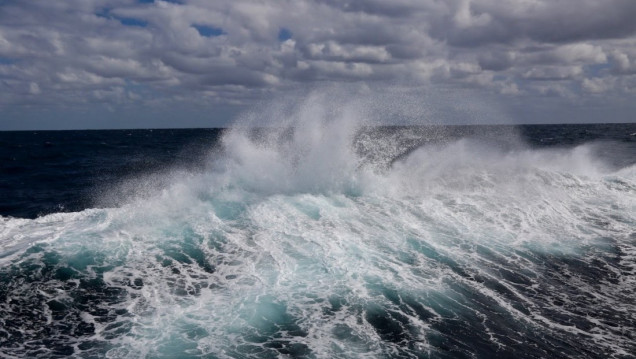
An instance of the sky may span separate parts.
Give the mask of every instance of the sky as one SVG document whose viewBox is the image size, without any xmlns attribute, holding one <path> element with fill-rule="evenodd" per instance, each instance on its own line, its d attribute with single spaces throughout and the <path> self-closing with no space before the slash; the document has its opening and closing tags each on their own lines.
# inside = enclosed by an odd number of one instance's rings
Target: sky
<svg viewBox="0 0 636 359">
<path fill-rule="evenodd" d="M 407 120 L 414 123 L 545 123 L 636 122 L 636 0 L 375 0 L 54 0 L 0 0 L 0 130 L 41 129 L 224 127 L 246 112 L 272 101 L 299 101 L 303 94 L 333 90 L 352 98 L 368 97 L 378 106 L 389 108 L 418 107 Z M 404 117 L 385 115 L 388 122 Z"/>
</svg>

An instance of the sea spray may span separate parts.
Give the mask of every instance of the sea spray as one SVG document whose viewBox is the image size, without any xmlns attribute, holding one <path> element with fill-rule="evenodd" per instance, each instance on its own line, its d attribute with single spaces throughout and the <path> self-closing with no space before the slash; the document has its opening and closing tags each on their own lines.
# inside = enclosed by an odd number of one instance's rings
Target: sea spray
<svg viewBox="0 0 636 359">
<path fill-rule="evenodd" d="M 494 137 L 490 131 L 459 132 L 454 128 L 416 127 L 373 127 L 373 114 L 359 109 L 359 105 L 338 104 L 315 97 L 278 113 L 263 113 L 279 125 L 255 129 L 245 125 L 227 131 L 203 171 L 164 171 L 160 180 L 138 180 L 140 196 L 133 196 L 114 207 L 48 215 L 33 220 L 2 218 L 0 285 L 0 353 L 9 356 L 51 357 L 168 358 L 208 357 L 231 358 L 306 357 L 311 358 L 410 357 L 628 357 L 636 352 L 632 335 L 636 321 L 634 256 L 636 213 L 634 163 L 618 168 L 598 158 L 596 143 L 566 148 L 536 149 L 520 142 L 514 131 Z"/>
</svg>

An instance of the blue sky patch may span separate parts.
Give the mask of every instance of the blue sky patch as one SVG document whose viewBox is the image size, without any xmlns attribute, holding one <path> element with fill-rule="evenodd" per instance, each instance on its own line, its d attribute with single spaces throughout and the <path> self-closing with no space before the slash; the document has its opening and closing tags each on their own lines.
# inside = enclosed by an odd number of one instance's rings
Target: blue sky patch
<svg viewBox="0 0 636 359">
<path fill-rule="evenodd" d="M 10 58 L 2 57 L 0 55 L 0 65 L 11 65 L 15 63 L 17 61 L 15 60 Z"/>
<path fill-rule="evenodd" d="M 126 26 L 139 27 L 146 27 L 148 24 L 148 22 L 140 19 L 132 18 L 126 18 L 113 15 L 110 13 L 110 9 L 104 7 L 94 14 L 97 16 L 107 19 L 114 19 L 120 21 L 120 23 Z"/>
<path fill-rule="evenodd" d="M 146 21 L 134 18 L 120 18 L 119 20 L 123 25 L 127 26 L 146 27 L 149 23 Z"/>
<path fill-rule="evenodd" d="M 192 25 L 199 33 L 201 36 L 208 37 L 215 37 L 220 36 L 226 34 L 222 28 L 218 28 L 213 26 L 201 25 Z"/>
<path fill-rule="evenodd" d="M 109 19 L 112 17 L 109 12 L 110 12 L 110 9 L 106 8 L 103 8 L 94 14 L 98 17 Z"/>
<path fill-rule="evenodd" d="M 597 77 L 601 76 L 611 68 L 611 65 L 608 63 L 601 63 L 603 64 L 599 64 L 589 65 L 584 67 L 585 73 L 589 74 L 595 77 Z"/>
<path fill-rule="evenodd" d="M 278 35 L 278 40 L 282 42 L 292 38 L 293 34 L 289 29 L 282 27 L 284 28 L 280 28 Z"/>
<path fill-rule="evenodd" d="M 180 4 L 182 4 L 182 1 L 174 0 L 163 0 L 163 1 L 171 3 Z M 153 3 L 156 1 L 154 0 L 138 0 L 139 3 Z"/>
</svg>

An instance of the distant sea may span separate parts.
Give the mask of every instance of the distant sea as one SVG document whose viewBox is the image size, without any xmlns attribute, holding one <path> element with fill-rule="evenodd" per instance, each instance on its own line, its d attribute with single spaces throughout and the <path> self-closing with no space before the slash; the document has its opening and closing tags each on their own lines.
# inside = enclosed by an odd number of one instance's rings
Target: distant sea
<svg viewBox="0 0 636 359">
<path fill-rule="evenodd" d="M 485 126 L 409 126 L 369 127 L 344 125 L 335 120 L 317 124 L 301 123 L 286 128 L 236 129 L 186 129 L 0 132 L 0 358 L 636 358 L 636 124 Z"/>
</svg>

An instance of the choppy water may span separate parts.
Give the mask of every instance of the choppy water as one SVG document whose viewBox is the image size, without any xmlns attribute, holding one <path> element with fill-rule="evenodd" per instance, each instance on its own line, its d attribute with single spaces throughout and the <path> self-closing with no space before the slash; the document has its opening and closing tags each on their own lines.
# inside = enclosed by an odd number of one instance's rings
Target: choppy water
<svg viewBox="0 0 636 359">
<path fill-rule="evenodd" d="M 322 118 L 275 130 L 210 132 L 206 145 L 215 150 L 203 157 L 200 150 L 177 151 L 179 145 L 168 146 L 171 155 L 141 169 L 104 155 L 104 150 L 83 151 L 71 142 L 74 136 L 104 136 L 104 144 L 122 138 L 122 132 L 68 133 L 69 141 L 50 142 L 46 147 L 66 146 L 79 152 L 58 175 L 75 184 L 72 212 L 54 212 L 55 194 L 21 213 L 20 192 L 4 202 L 5 216 L 0 218 L 0 357 L 163 358 L 420 358 L 561 357 L 628 358 L 636 355 L 636 147 L 636 125 L 489 127 L 414 127 L 368 128 L 340 118 Z M 141 156 L 162 149 L 151 137 L 119 150 Z M 4 189 L 16 187 L 15 178 L 28 182 L 29 174 L 15 170 L 4 175 Z M 24 154 L 6 134 L 2 134 L 7 156 L 15 159 Z M 92 166 L 107 168 L 80 186 L 77 174 Z M 120 179 L 103 161 L 113 161 L 110 168 L 128 168 Z"/>
</svg>

